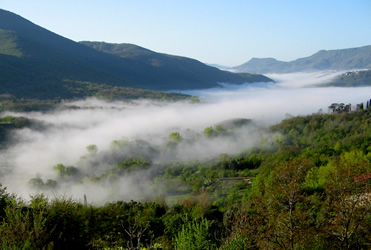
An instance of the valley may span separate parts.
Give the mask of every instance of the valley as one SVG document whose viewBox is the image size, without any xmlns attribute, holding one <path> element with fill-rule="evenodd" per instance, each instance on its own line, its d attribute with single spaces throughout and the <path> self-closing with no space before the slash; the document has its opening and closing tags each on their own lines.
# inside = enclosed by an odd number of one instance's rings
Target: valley
<svg viewBox="0 0 371 250">
<path fill-rule="evenodd" d="M 321 50 L 313 55 L 286 62 L 270 58 L 254 58 L 239 66 L 220 69 L 193 58 L 158 52 L 130 43 L 85 41 L 77 42 L 46 29 L 14 13 L 0 9 L 0 249 L 290 249 L 366 249 L 370 248 L 371 99 L 371 46 L 331 50 Z M 141 25 L 137 22 L 119 26 L 128 31 Z M 207 44 L 198 43 L 200 47 L 212 50 L 215 42 Z M 169 22 L 176 27 L 175 37 L 184 33 L 175 23 Z M 155 16 L 152 26 L 163 17 Z M 196 38 L 209 37 L 205 31 Z M 222 57 L 230 53 L 219 51 Z M 111 23 L 104 30 L 111 30 Z M 185 47 L 187 42 L 178 40 Z"/>
</svg>

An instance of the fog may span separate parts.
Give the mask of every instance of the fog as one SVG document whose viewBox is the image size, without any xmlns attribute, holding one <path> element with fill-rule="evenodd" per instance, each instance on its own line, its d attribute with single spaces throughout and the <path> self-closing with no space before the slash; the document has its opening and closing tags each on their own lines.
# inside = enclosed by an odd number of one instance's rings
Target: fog
<svg viewBox="0 0 371 250">
<path fill-rule="evenodd" d="M 23 116 L 35 120 L 41 126 L 17 130 L 11 136 L 12 143 L 5 149 L 0 151 L 1 173 L 0 181 L 8 190 L 26 199 L 32 194 L 42 192 L 51 197 L 65 195 L 81 200 L 85 193 L 89 201 L 96 205 L 115 200 L 150 199 L 161 193 L 158 186 L 152 186 L 153 177 L 170 161 L 199 161 L 217 158 L 221 153 L 236 154 L 247 148 L 258 144 L 261 136 L 270 136 L 264 128 L 282 120 L 289 114 L 293 116 L 315 113 L 322 109 L 326 114 L 328 105 L 335 102 L 350 103 L 354 105 L 370 99 L 371 87 L 351 88 L 315 87 L 317 85 L 328 81 L 340 73 L 319 72 L 278 75 L 268 75 L 277 83 L 261 83 L 238 85 L 222 84 L 221 88 L 183 92 L 200 97 L 201 102 L 195 104 L 188 101 L 176 102 L 158 102 L 143 100 L 128 102 L 107 102 L 95 99 L 80 100 L 50 112 L 37 112 L 21 113 L 5 112 L 0 115 Z M 88 180 L 94 177 L 101 176 L 120 162 L 131 159 L 132 150 L 151 161 L 150 166 L 144 170 L 133 171 L 123 175 L 97 183 Z M 210 139 L 205 137 L 203 133 L 204 129 L 234 118 L 252 119 L 254 123 L 233 129 L 233 134 Z M 79 170 L 79 175 L 69 178 L 58 176 L 53 166 L 60 163 L 67 167 L 72 166 Z M 40 178 L 44 182 L 55 179 L 59 184 L 53 189 L 41 189 L 30 186 L 29 181 L 33 178 Z M 179 132 L 184 140 L 173 147 L 168 146 L 168 135 L 173 132 Z M 112 140 L 129 142 L 131 149 L 112 150 Z M 97 150 L 90 152 L 85 147 L 95 144 Z"/>
</svg>

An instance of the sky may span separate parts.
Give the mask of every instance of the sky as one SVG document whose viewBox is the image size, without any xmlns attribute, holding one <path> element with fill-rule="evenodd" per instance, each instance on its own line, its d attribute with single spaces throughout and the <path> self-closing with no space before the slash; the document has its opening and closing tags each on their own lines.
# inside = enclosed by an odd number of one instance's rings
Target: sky
<svg viewBox="0 0 371 250">
<path fill-rule="evenodd" d="M 132 43 L 158 52 L 189 57 L 208 63 L 230 66 L 237 66 L 255 57 L 261 58 L 272 57 L 279 60 L 288 61 L 311 55 L 322 49 L 326 50 L 359 47 L 371 44 L 371 0 L 365 0 L 228 0 L 189 0 L 185 1 L 157 0 L 78 0 L 66 0 L 62 1 L 48 0 L 0 0 L 0 8 L 13 12 L 45 28 L 75 41 L 102 41 L 114 43 Z"/>
</svg>

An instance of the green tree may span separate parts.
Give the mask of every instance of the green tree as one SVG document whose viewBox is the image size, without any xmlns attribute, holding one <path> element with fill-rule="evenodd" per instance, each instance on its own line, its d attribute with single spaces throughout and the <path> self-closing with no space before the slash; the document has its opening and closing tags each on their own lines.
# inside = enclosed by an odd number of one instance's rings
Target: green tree
<svg viewBox="0 0 371 250">
<path fill-rule="evenodd" d="M 55 248 L 60 249 L 86 249 L 90 241 L 92 233 L 93 228 L 90 228 L 91 224 L 89 222 L 89 213 L 88 213 L 91 209 L 90 207 L 86 207 L 82 204 L 75 201 L 70 198 L 61 197 L 50 202 L 50 206 L 48 214 L 47 227 L 50 230 L 52 230 L 51 235 L 51 240 L 54 244 Z"/>
<path fill-rule="evenodd" d="M 231 208 L 224 214 L 224 218 L 223 223 L 226 229 L 227 237 L 223 241 L 223 243 L 220 249 L 258 249 L 258 240 L 263 234 L 261 230 L 262 226 L 267 223 L 267 218 L 266 214 L 262 213 L 262 207 L 257 207 L 253 209 L 249 208 L 240 208 L 237 206 Z"/>
<path fill-rule="evenodd" d="M 218 135 L 226 135 L 227 133 L 227 131 L 220 125 L 216 125 L 215 128 L 215 133 Z"/>
<path fill-rule="evenodd" d="M 42 196 L 36 196 L 32 198 L 30 206 L 28 206 L 22 201 L 11 200 L 4 210 L 5 212 L 5 217 L 3 221 L 0 225 L 0 245 L 2 249 L 50 249 L 53 247 L 53 243 L 51 239 L 51 233 L 54 228 L 48 228 L 48 211 L 49 213 L 48 201 Z"/>
<path fill-rule="evenodd" d="M 79 173 L 78 169 L 72 166 L 68 167 L 66 167 L 62 164 L 60 163 L 53 166 L 53 169 L 57 172 L 58 176 L 62 177 L 73 176 Z"/>
<path fill-rule="evenodd" d="M 325 186 L 325 190 L 327 197 L 326 201 L 322 204 L 323 208 L 321 212 L 321 216 L 323 226 L 322 231 L 323 235 L 330 238 L 329 247 L 334 247 L 342 249 L 360 249 L 369 247 L 369 234 L 371 227 L 369 222 L 370 216 L 371 201 L 369 197 L 371 190 L 369 180 L 361 181 L 357 181 L 354 177 L 371 172 L 371 166 L 370 162 L 361 151 L 345 153 L 339 160 L 336 160 L 333 164 L 337 166 L 334 171 L 327 175 L 327 181 Z"/>
<path fill-rule="evenodd" d="M 86 149 L 89 155 L 96 155 L 96 154 L 98 151 L 98 147 L 96 145 L 92 144 L 91 144 L 87 146 Z"/>
<path fill-rule="evenodd" d="M 273 247 L 277 247 L 287 249 L 293 249 L 307 244 L 308 240 L 312 235 L 312 229 L 307 218 L 309 215 L 309 205 L 304 192 L 302 191 L 305 178 L 307 172 L 310 167 L 310 162 L 304 160 L 299 161 L 291 161 L 275 168 L 272 172 L 267 185 L 265 197 L 266 201 L 266 212 L 265 212 L 269 219 L 266 229 L 266 238 L 269 242 L 261 242 L 264 244 L 269 244 L 273 243 Z"/>
<path fill-rule="evenodd" d="M 179 132 L 172 132 L 168 137 L 169 142 L 173 142 L 178 144 L 179 143 L 183 140 Z"/>
<path fill-rule="evenodd" d="M 209 229 L 209 224 L 208 219 L 202 218 L 199 221 L 195 220 L 191 220 L 185 223 L 182 227 L 182 229 L 175 238 L 175 248 L 180 250 L 199 249 L 201 250 L 214 248 L 215 246 L 211 240 Z"/>
<path fill-rule="evenodd" d="M 214 129 L 212 128 L 214 127 L 207 127 L 209 128 L 205 128 L 204 133 L 205 136 L 209 138 L 210 138 L 216 135 L 216 133 Z"/>
</svg>

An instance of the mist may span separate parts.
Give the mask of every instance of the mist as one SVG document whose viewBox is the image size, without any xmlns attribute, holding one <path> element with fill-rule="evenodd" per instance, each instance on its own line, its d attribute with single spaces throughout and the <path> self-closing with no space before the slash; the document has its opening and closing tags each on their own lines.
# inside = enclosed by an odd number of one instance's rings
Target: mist
<svg viewBox="0 0 371 250">
<path fill-rule="evenodd" d="M 188 101 L 176 102 L 157 102 L 145 100 L 126 102 L 107 102 L 93 98 L 69 103 L 58 109 L 48 112 L 35 112 L 21 113 L 5 112 L 0 115 L 23 116 L 37 121 L 43 129 L 27 128 L 15 131 L 11 136 L 11 144 L 0 152 L 1 172 L 0 182 L 10 191 L 26 199 L 32 194 L 43 192 L 50 197 L 65 195 L 81 200 L 85 193 L 89 202 L 96 204 L 119 200 L 135 200 L 152 199 L 163 191 L 152 185 L 153 178 L 170 162 L 204 161 L 216 158 L 222 153 L 233 155 L 258 144 L 261 136 L 270 136 L 265 128 L 280 121 L 289 115 L 295 116 L 315 113 L 321 110 L 326 113 L 329 105 L 336 102 L 350 103 L 354 105 L 369 99 L 371 87 L 347 88 L 338 88 L 332 87 L 320 88 L 314 86 L 329 81 L 340 73 L 319 72 L 278 75 L 269 75 L 277 83 L 261 83 L 238 85 L 222 84 L 221 88 L 182 92 L 200 97 L 201 102 L 196 104 Z M 145 169 L 133 171 L 95 183 L 91 180 L 106 173 L 120 162 L 132 159 L 133 152 L 144 159 L 150 159 L 150 164 Z M 250 124 L 233 129 L 233 134 L 214 138 L 206 138 L 203 133 L 205 128 L 217 125 L 234 118 L 252 119 Z M 29 180 L 37 177 L 43 181 L 56 180 L 58 184 L 54 189 L 35 189 L 29 185 Z M 77 175 L 69 178 L 58 176 L 53 166 L 60 163 L 67 167 L 72 166 L 79 171 Z M 178 132 L 183 139 L 180 143 L 170 146 L 168 137 L 171 132 Z M 112 141 L 130 146 L 113 149 Z M 86 150 L 88 145 L 95 145 L 93 151 Z"/>
</svg>

